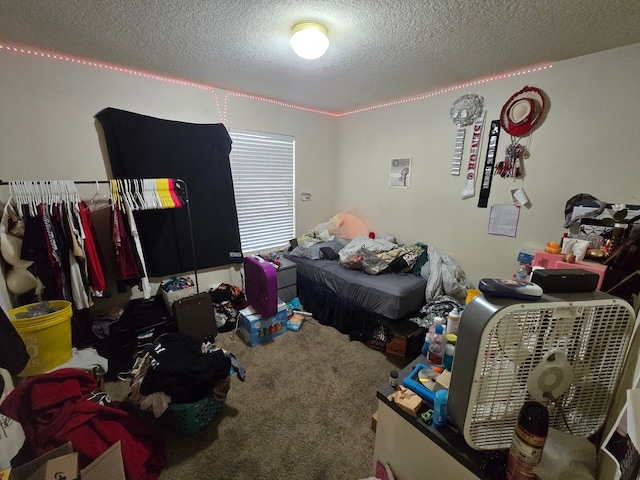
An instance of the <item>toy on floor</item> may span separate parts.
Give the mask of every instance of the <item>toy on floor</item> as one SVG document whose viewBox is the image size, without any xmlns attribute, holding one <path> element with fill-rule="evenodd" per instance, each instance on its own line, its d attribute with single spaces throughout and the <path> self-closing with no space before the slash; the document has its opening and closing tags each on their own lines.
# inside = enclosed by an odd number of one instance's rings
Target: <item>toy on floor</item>
<svg viewBox="0 0 640 480">
<path fill-rule="evenodd" d="M 288 319 L 287 324 L 287 328 L 290 330 L 295 331 L 299 331 L 304 321 L 304 316 L 298 313 L 295 313 Z"/>
</svg>

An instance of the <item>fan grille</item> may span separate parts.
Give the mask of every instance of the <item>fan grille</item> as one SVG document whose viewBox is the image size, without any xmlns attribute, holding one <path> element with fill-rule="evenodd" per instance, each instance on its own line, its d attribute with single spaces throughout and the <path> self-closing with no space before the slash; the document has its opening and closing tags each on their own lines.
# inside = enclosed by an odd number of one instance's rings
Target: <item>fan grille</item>
<svg viewBox="0 0 640 480">
<path fill-rule="evenodd" d="M 561 396 L 548 404 L 550 427 L 568 432 L 563 419 L 563 411 L 572 434 L 587 437 L 595 433 L 603 424 L 624 359 L 633 328 L 634 316 L 623 303 L 610 299 L 610 303 L 594 302 L 569 303 L 565 305 L 542 309 L 536 304 L 517 305 L 518 310 L 507 308 L 489 322 L 484 332 L 481 344 L 484 348 L 476 366 L 469 404 L 467 434 L 477 449 L 509 448 L 520 407 L 530 398 L 526 385 L 529 375 L 551 349 L 562 349 L 573 369 L 573 381 Z"/>
<path fill-rule="evenodd" d="M 538 378 L 538 388 L 543 391 L 549 390 L 550 391 L 554 390 L 562 381 L 564 376 L 561 368 L 557 367 L 553 367 L 546 370 L 540 378 Z M 552 379 L 553 383 L 548 379 Z"/>
</svg>

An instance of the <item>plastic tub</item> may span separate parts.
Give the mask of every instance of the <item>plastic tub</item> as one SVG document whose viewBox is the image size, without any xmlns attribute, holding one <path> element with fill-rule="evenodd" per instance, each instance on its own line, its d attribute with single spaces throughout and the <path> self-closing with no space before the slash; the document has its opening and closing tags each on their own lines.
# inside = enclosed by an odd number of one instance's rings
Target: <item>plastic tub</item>
<svg viewBox="0 0 640 480">
<path fill-rule="evenodd" d="M 17 375 L 21 377 L 28 377 L 46 372 L 67 362 L 72 357 L 72 338 L 71 329 L 72 307 L 70 302 L 63 300 L 48 301 L 51 306 L 61 309 L 52 313 L 30 318 L 20 319 L 16 318 L 17 314 L 28 310 L 28 308 L 37 304 L 24 305 L 13 309 L 8 312 L 12 324 L 24 342 L 30 356 L 30 360 L 24 370 Z"/>
</svg>

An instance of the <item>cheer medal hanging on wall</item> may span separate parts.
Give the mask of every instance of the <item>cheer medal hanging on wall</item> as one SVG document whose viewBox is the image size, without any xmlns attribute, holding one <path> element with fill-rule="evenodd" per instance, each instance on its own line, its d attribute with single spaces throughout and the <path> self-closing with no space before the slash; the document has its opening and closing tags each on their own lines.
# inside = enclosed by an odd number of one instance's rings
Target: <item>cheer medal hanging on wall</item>
<svg viewBox="0 0 640 480">
<path fill-rule="evenodd" d="M 451 175 L 455 176 L 460 176 L 466 129 L 466 127 L 473 124 L 483 112 L 484 101 L 483 97 L 473 94 L 467 94 L 458 98 L 454 103 L 450 111 L 450 115 L 453 122 L 458 128 L 456 138 Z"/>
<path fill-rule="evenodd" d="M 462 199 L 472 198 L 475 195 L 476 167 L 481 147 L 481 141 L 485 117 L 485 112 L 481 110 L 480 114 L 475 121 L 473 125 L 473 138 L 472 138 L 470 154 L 464 188 L 462 194 Z"/>
</svg>

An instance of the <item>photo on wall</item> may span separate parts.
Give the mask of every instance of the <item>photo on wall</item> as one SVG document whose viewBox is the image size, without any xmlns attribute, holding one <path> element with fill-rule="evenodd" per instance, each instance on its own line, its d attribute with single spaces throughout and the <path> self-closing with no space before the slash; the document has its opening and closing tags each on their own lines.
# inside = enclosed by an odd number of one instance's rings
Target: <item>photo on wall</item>
<svg viewBox="0 0 640 480">
<path fill-rule="evenodd" d="M 389 180 L 389 187 L 408 188 L 410 185 L 411 163 L 411 158 L 397 158 L 391 160 L 391 164 Z"/>
</svg>

